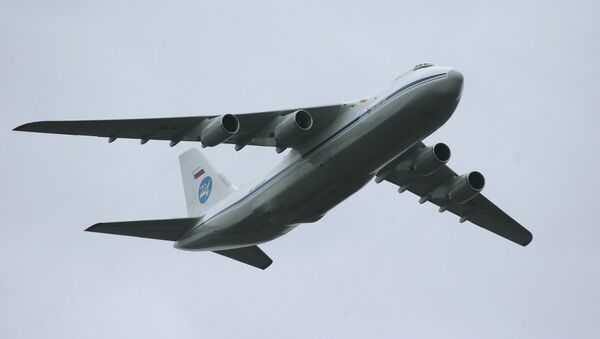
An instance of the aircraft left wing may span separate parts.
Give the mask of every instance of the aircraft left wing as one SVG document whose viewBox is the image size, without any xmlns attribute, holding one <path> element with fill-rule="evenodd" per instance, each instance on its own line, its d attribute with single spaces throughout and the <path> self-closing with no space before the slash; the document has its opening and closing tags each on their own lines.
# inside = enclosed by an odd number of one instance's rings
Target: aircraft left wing
<svg viewBox="0 0 600 339">
<path fill-rule="evenodd" d="M 431 147 L 427 147 L 422 143 L 418 143 L 383 169 L 377 174 L 376 181 L 380 182 L 386 180 L 399 186 L 399 192 L 410 191 L 420 197 L 419 203 L 430 202 L 438 206 L 440 212 L 448 211 L 460 217 L 460 222 L 469 221 L 485 229 L 523 246 L 528 245 L 532 239 L 531 233 L 480 193 L 484 185 L 484 178 L 478 171 L 459 176 L 445 164 L 450 156 L 449 148 L 444 144 L 437 144 Z"/>
<path fill-rule="evenodd" d="M 335 105 L 310 107 L 255 113 L 214 115 L 206 116 L 136 119 L 57 121 L 43 121 L 28 123 L 15 128 L 15 131 L 94 136 L 108 138 L 109 143 L 119 138 L 138 139 L 142 145 L 150 140 L 168 140 L 172 147 L 181 141 L 200 141 L 206 146 L 214 146 L 221 143 L 236 144 L 236 151 L 247 145 L 269 146 L 286 148 L 314 133 L 326 127 L 336 116 L 343 104 Z"/>
</svg>

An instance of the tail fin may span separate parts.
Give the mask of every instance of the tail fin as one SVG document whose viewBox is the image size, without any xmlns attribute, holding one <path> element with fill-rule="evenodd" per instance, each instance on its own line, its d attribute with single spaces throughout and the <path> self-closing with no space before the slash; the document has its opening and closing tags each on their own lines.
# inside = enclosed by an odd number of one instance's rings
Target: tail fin
<svg viewBox="0 0 600 339">
<path fill-rule="evenodd" d="M 198 149 L 191 149 L 181 154 L 179 158 L 188 214 L 191 217 L 198 217 L 205 213 L 207 209 L 231 193 L 236 189 L 225 177 L 216 171 L 214 169 Z"/>
</svg>

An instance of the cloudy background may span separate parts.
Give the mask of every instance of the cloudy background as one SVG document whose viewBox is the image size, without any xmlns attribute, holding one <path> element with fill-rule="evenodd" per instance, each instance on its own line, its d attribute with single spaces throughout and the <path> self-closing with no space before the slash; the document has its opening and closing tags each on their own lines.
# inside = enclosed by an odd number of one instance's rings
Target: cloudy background
<svg viewBox="0 0 600 339">
<path fill-rule="evenodd" d="M 600 232 L 597 214 L 600 164 L 599 110 L 600 44 L 599 6 L 594 2 L 525 2 L 394 1 L 269 3 L 176 1 L 0 1 L 0 283 L 0 337 L 5 338 L 312 338 L 358 337 L 459 338 L 596 338 L 600 336 Z M 317 223 L 305 225 L 262 248 L 276 261 L 264 272 L 210 253 L 176 251 L 168 242 L 87 233 L 82 230 L 97 222 L 186 216 L 177 155 L 196 144 L 182 143 L 171 149 L 166 143 L 119 140 L 109 146 L 104 139 L 11 132 L 19 124 L 35 120 L 157 117 L 249 112 L 348 101 L 381 91 L 396 75 L 424 60 L 455 67 L 466 75 L 463 99 L 452 119 L 425 141 L 449 143 L 454 153 L 450 164 L 456 171 L 481 170 L 487 177 L 485 194 L 534 233 L 533 243 L 525 249 L 446 213 L 440 215 L 432 204 L 418 205 L 416 196 L 398 194 L 393 184 L 369 184 Z M 250 147 L 236 153 L 231 145 L 204 150 L 214 165 L 238 184 L 249 183 L 281 159 L 272 149 Z"/>
</svg>

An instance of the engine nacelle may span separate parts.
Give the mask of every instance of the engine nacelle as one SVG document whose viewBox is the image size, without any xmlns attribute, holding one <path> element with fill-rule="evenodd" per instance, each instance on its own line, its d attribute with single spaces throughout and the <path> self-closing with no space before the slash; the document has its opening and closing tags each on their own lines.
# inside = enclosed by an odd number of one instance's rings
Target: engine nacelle
<svg viewBox="0 0 600 339">
<path fill-rule="evenodd" d="M 239 120 L 233 114 L 227 114 L 211 119 L 207 126 L 202 129 L 200 139 L 204 146 L 215 146 L 226 141 L 239 131 Z"/>
<path fill-rule="evenodd" d="M 420 151 L 416 156 L 411 169 L 421 175 L 427 176 L 439 169 L 443 165 L 449 161 L 451 155 L 450 148 L 446 144 L 442 143 L 438 143 L 436 144 L 425 148 Z"/>
<path fill-rule="evenodd" d="M 479 194 L 484 187 L 485 183 L 485 179 L 483 175 L 476 171 L 474 171 L 467 174 L 458 177 L 450 188 L 448 192 L 448 196 L 450 200 L 457 204 L 463 204 L 475 197 L 478 193 Z"/>
<path fill-rule="evenodd" d="M 283 117 L 281 122 L 275 127 L 274 136 L 279 145 L 288 146 L 292 144 L 307 131 L 310 130 L 313 124 L 313 119 L 310 113 L 304 110 L 298 110 Z"/>
</svg>

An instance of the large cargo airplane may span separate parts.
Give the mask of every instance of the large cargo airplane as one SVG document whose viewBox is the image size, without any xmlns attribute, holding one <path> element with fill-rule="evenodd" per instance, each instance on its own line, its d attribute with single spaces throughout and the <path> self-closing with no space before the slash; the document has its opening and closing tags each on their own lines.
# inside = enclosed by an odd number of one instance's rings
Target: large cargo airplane
<svg viewBox="0 0 600 339">
<path fill-rule="evenodd" d="M 223 143 L 234 144 L 237 151 L 248 145 L 273 146 L 278 153 L 291 149 L 280 164 L 261 181 L 240 190 L 213 168 L 197 149 L 192 149 L 179 156 L 188 214 L 188 218 L 102 223 L 92 225 L 87 231 L 175 241 L 175 248 L 185 250 L 211 251 L 264 270 L 273 262 L 257 245 L 284 235 L 300 224 L 316 222 L 335 206 L 357 191 L 375 177 L 375 182 L 387 181 L 399 187 L 398 192 L 409 191 L 419 196 L 419 203 L 429 202 L 439 206 L 439 212 L 447 211 L 458 216 L 461 222 L 468 221 L 523 246 L 531 242 L 532 234 L 481 194 L 485 181 L 484 176 L 476 170 L 459 176 L 446 165 L 450 157 L 450 148 L 441 142 L 427 147 L 421 141 L 443 125 L 454 112 L 460 100 L 463 86 L 463 75 L 455 69 L 424 63 L 396 78 L 388 88 L 378 95 L 350 103 L 247 114 L 169 118 L 73 121 L 44 121 L 25 124 L 14 129 L 22 131 L 106 137 L 110 143 L 119 138 L 139 139 L 142 145 L 151 140 L 168 140 L 172 147 L 181 141 L 196 141 L 208 148 Z"/>
</svg>

